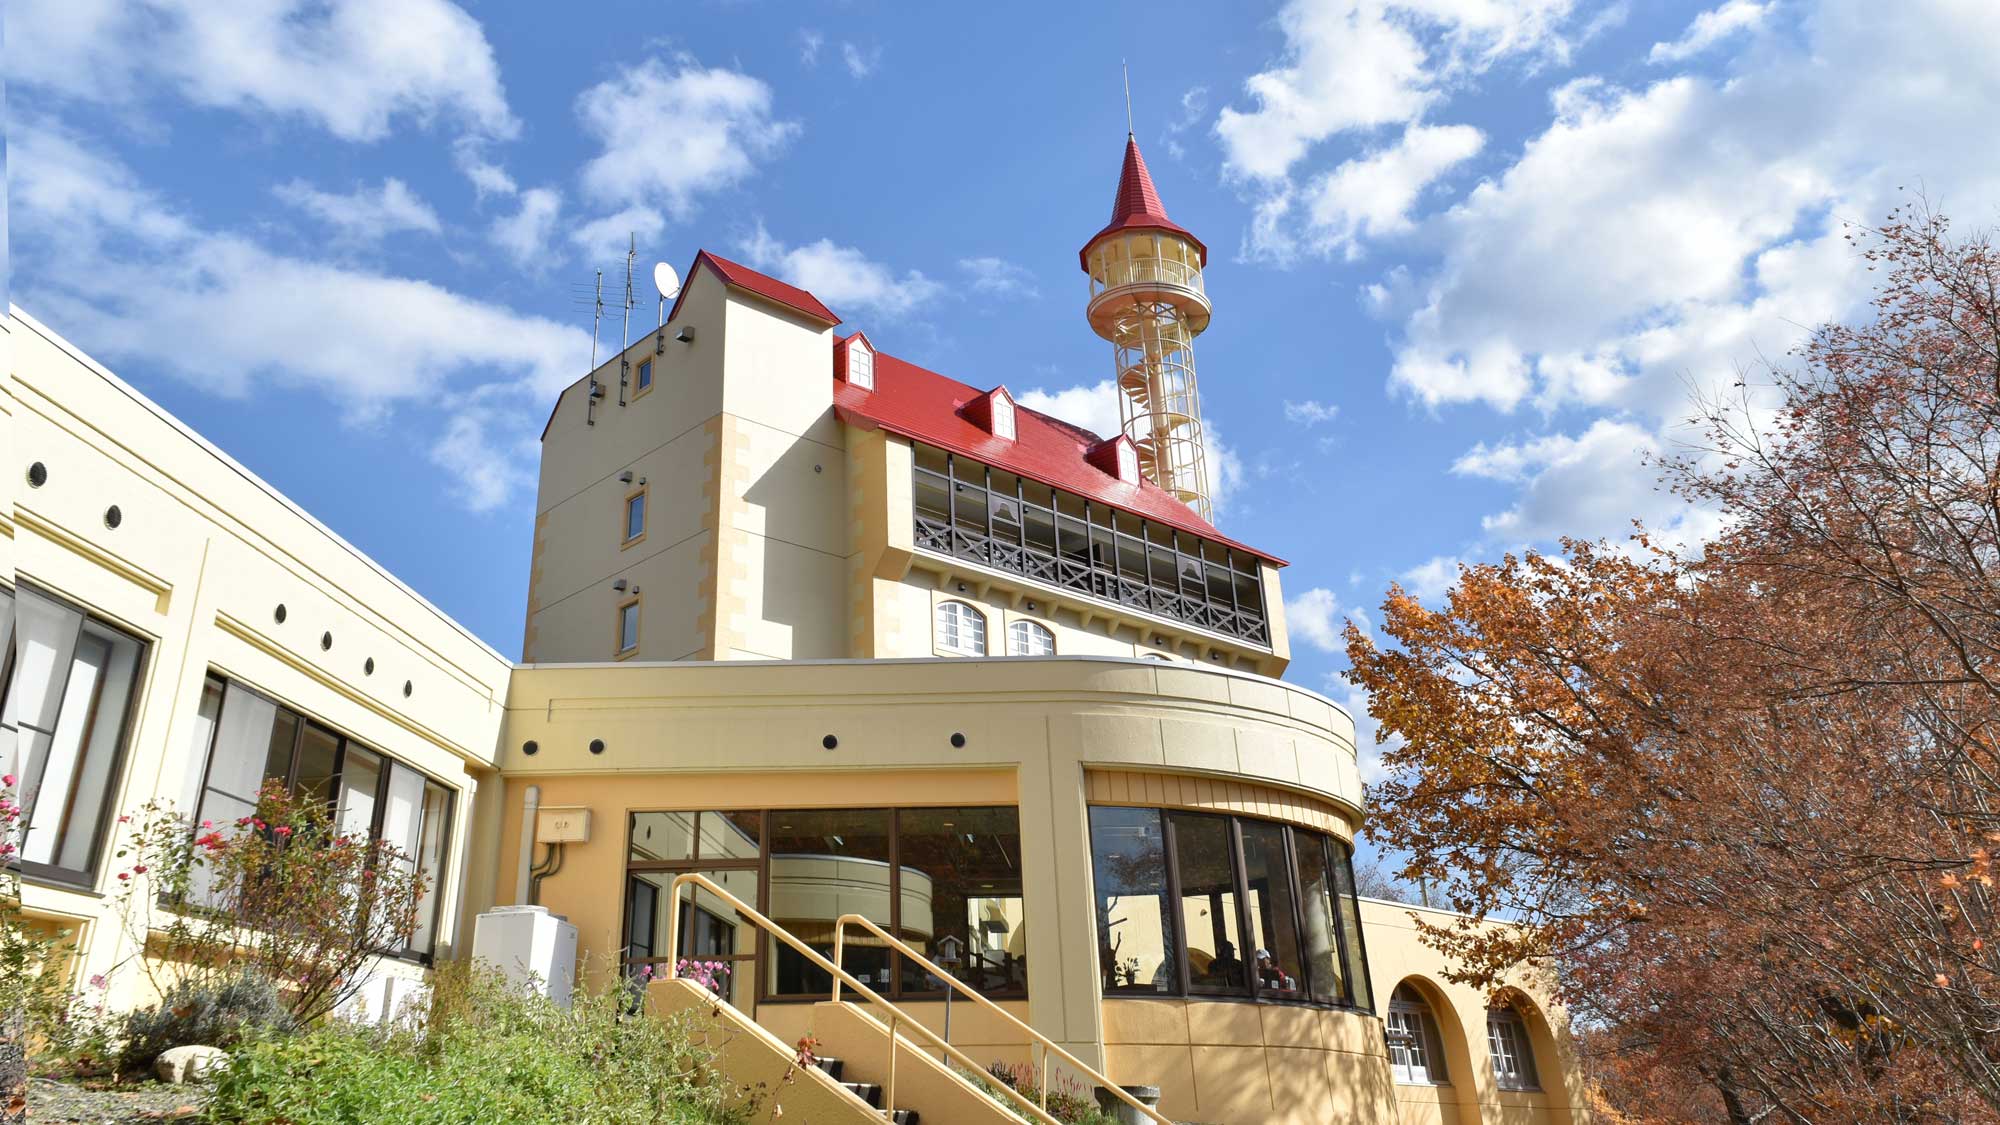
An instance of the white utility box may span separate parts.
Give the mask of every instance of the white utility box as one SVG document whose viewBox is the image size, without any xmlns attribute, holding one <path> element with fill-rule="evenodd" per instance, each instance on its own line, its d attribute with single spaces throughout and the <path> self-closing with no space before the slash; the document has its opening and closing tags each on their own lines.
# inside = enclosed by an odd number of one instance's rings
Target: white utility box
<svg viewBox="0 0 2000 1125">
<path fill-rule="evenodd" d="M 518 905 L 498 907 L 476 916 L 472 952 L 475 962 L 486 962 L 500 969 L 511 986 L 540 993 L 561 1007 L 569 1007 L 573 991 L 577 950 L 577 928 L 542 906 Z"/>
<path fill-rule="evenodd" d="M 587 843 L 590 835 L 591 809 L 579 807 L 543 807 L 538 810 L 536 825 L 536 842 L 543 844 L 570 843 Z"/>
</svg>

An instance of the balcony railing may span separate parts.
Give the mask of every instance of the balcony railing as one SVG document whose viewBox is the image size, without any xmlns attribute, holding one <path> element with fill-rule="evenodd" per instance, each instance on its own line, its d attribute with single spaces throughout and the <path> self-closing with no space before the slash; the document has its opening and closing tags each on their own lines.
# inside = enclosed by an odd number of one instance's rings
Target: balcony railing
<svg viewBox="0 0 2000 1125">
<path fill-rule="evenodd" d="M 1030 545 L 1003 542 L 983 532 L 920 514 L 915 516 L 914 545 L 918 548 L 1019 575 L 1097 600 L 1191 625 L 1208 631 L 1260 645 L 1269 645 L 1268 625 L 1260 613 L 1148 584 L 1093 562 L 1050 554 Z"/>
</svg>

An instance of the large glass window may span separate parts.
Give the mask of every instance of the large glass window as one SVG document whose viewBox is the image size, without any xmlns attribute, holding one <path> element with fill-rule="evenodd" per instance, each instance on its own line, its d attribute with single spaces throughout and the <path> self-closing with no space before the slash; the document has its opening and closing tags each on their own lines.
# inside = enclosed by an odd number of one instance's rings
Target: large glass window
<svg viewBox="0 0 2000 1125">
<path fill-rule="evenodd" d="M 1018 813 L 1014 808 L 901 809 L 897 815 L 898 937 L 960 980 L 983 992 L 1004 993 L 1026 990 L 1027 933 L 1024 920 Z M 942 991 L 944 984 L 914 962 L 903 963 L 901 988 L 904 995 Z"/>
<path fill-rule="evenodd" d="M 857 913 L 894 932 L 892 911 L 891 818 L 887 810 L 835 809 L 772 812 L 769 869 L 771 919 L 824 955 L 831 955 L 834 923 L 842 914 Z M 778 943 L 770 972 L 770 993 L 828 995 L 832 978 L 789 947 Z M 860 930 L 849 935 L 843 969 L 881 993 L 891 988 L 889 950 L 874 936 Z"/>
<path fill-rule="evenodd" d="M 419 771 L 310 720 L 237 683 L 210 676 L 204 687 L 194 734 L 196 738 L 187 793 L 194 794 L 194 821 L 226 826 L 253 812 L 260 791 L 269 781 L 284 784 L 293 794 L 317 796 L 331 806 L 339 832 L 386 842 L 401 852 L 401 863 L 426 875 L 429 887 L 418 906 L 418 926 L 403 954 L 427 956 L 434 951 L 438 905 L 443 893 L 453 791 Z M 197 869 L 189 895 L 199 902 L 210 894 Z"/>
<path fill-rule="evenodd" d="M 696 870 L 717 881 L 830 959 L 837 920 L 849 912 L 869 918 L 971 987 L 992 995 L 1017 996 L 1025 994 L 1028 941 L 1021 870 L 1018 810 L 1012 807 L 637 812 L 630 815 L 625 958 L 628 974 L 669 960 L 663 900 L 678 873 Z M 786 944 L 761 937 L 757 928 L 707 891 L 696 895 L 683 888 L 684 936 L 680 955 L 706 960 L 735 958 L 731 988 L 760 988 L 766 999 L 826 998 L 831 977 Z M 843 968 L 884 996 L 937 996 L 944 982 L 863 929 L 847 929 Z M 733 939 L 736 953 L 723 957 L 718 933 Z"/>
<path fill-rule="evenodd" d="M 1168 880 L 1168 866 L 1162 812 L 1151 809 L 1093 807 L 1089 813 L 1102 989 L 1107 993 L 1130 991 L 1179 994 L 1179 966 Z"/>
<path fill-rule="evenodd" d="M 1205 814 L 1176 812 L 1168 814 L 1175 838 L 1180 905 L 1179 920 L 1185 943 L 1190 985 L 1195 991 L 1242 991 L 1249 978 L 1245 961 L 1229 819 Z"/>
<path fill-rule="evenodd" d="M 1347 846 L 1331 836 L 1271 821 L 1199 812 L 1098 806 L 1089 810 L 1102 987 L 1107 994 L 1238 995 L 1371 1008 Z"/>
<path fill-rule="evenodd" d="M 1258 991 L 1282 998 L 1298 998 L 1306 992 L 1306 976 L 1298 938 L 1298 912 L 1287 861 L 1286 830 L 1282 824 L 1264 821 L 1243 821 L 1241 827 L 1247 904 L 1254 946 L 1251 969 Z"/>
<path fill-rule="evenodd" d="M 0 773 L 16 776 L 16 801 L 22 806 L 19 867 L 26 874 L 72 882 L 88 882 L 94 872 L 112 793 L 124 755 L 131 702 L 145 649 L 143 641 L 34 590 L 23 588 L 9 596 L 12 612 L 4 688 L 0 692 Z"/>
</svg>

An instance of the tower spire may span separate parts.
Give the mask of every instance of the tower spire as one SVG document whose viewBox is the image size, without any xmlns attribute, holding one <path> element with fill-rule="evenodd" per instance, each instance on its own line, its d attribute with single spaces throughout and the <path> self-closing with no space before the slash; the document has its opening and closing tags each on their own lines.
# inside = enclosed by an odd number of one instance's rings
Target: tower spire
<svg viewBox="0 0 2000 1125">
<path fill-rule="evenodd" d="M 1122 432 L 1134 445 L 1144 477 L 1192 507 L 1204 520 L 1210 517 L 1209 489 L 1192 343 L 1209 323 L 1211 308 L 1201 279 L 1207 251 L 1199 239 L 1169 218 L 1132 132 L 1128 82 L 1128 137 L 1111 219 L 1080 251 L 1080 262 L 1092 281 L 1087 313 L 1094 332 L 1114 345 L 1114 371 L 1119 393 Z"/>
</svg>

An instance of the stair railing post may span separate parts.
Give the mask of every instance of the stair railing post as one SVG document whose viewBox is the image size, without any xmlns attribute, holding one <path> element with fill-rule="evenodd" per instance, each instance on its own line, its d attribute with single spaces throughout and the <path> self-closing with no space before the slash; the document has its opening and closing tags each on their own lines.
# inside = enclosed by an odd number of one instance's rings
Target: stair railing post
<svg viewBox="0 0 2000 1125">
<path fill-rule="evenodd" d="M 888 1059 L 883 1111 L 885 1120 L 893 1121 L 896 1098 L 897 1066 L 897 1013 L 891 1008 L 888 1024 Z"/>
<path fill-rule="evenodd" d="M 1041 1051 L 1041 1064 L 1038 1069 L 1039 1077 L 1039 1086 L 1040 1106 L 1046 1113 L 1048 1104 L 1048 1075 L 1050 1067 L 1049 1053 L 1045 1045 L 1035 1044 Z"/>
<path fill-rule="evenodd" d="M 833 942 L 832 959 L 835 966 L 844 972 L 844 940 L 845 926 L 836 925 Z M 835 1002 L 840 1001 L 842 982 L 840 973 L 831 974 L 831 1000 Z"/>
</svg>

